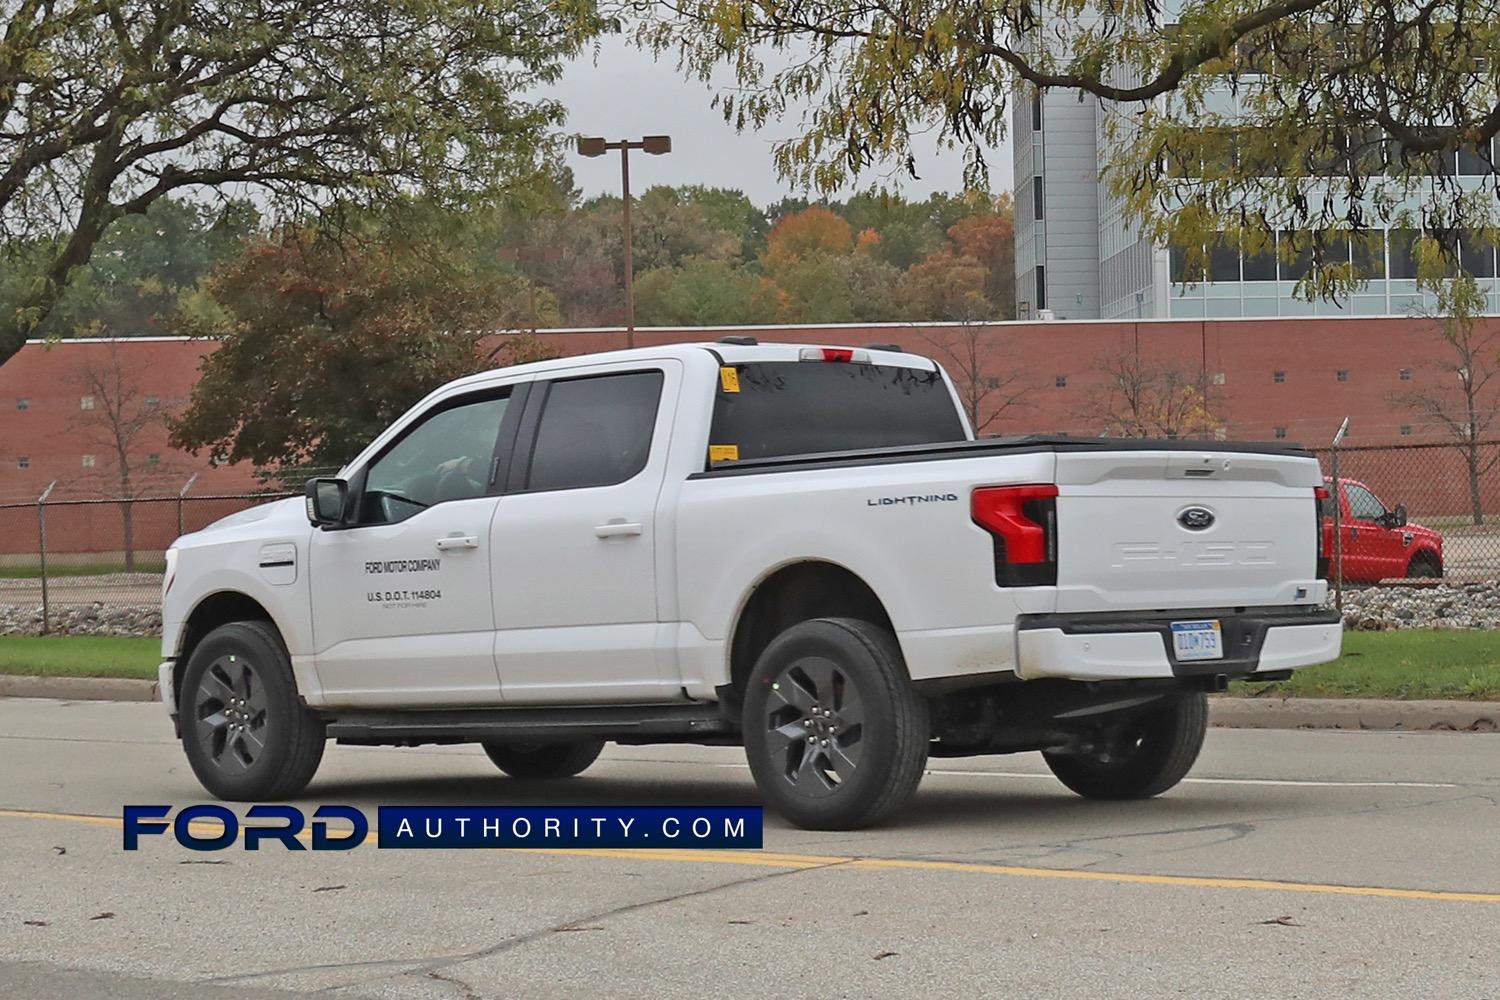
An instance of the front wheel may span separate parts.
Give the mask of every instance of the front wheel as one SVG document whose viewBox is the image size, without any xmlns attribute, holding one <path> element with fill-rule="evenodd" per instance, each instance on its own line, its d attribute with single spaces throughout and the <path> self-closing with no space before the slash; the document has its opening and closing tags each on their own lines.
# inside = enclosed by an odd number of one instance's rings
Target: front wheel
<svg viewBox="0 0 1500 1000">
<path fill-rule="evenodd" d="M 178 706 L 183 745 L 191 767 L 205 789 L 217 798 L 234 801 L 276 800 L 295 795 L 306 787 L 319 766 L 326 744 L 323 721 L 300 704 L 288 655 L 276 630 L 268 622 L 250 621 L 226 624 L 210 632 L 194 649 L 185 672 Z"/>
<path fill-rule="evenodd" d="M 1440 578 L 1442 574 L 1441 566 L 1436 557 L 1423 551 L 1414 556 L 1410 562 L 1407 575 L 1410 578 Z"/>
<path fill-rule="evenodd" d="M 872 825 L 904 805 L 914 794 L 927 759 L 930 726 L 927 703 L 911 684 L 895 637 L 887 630 L 860 620 L 831 618 L 806 621 L 788 629 L 770 643 L 751 672 L 745 696 L 743 727 L 748 762 L 757 785 L 770 806 L 794 824 L 807 829 L 844 830 Z"/>
<path fill-rule="evenodd" d="M 493 763 L 503 772 L 513 778 L 531 780 L 548 780 L 572 777 L 587 769 L 600 755 L 604 747 L 604 741 L 585 740 L 541 743 L 524 743 L 484 742 L 482 747 Z"/>
<path fill-rule="evenodd" d="M 1141 799 L 1156 796 L 1178 784 L 1195 763 L 1205 739 L 1208 718 L 1207 697 L 1202 692 L 1169 696 L 1159 705 L 1145 711 L 1104 735 L 1087 753 L 1043 753 L 1047 764 L 1063 785 L 1086 798 L 1109 800 Z"/>
</svg>

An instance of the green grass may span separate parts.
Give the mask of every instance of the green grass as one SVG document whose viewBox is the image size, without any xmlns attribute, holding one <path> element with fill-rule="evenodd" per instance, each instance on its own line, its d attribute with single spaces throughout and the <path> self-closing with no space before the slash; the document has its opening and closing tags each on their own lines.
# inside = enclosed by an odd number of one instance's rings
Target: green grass
<svg viewBox="0 0 1500 1000">
<path fill-rule="evenodd" d="M 123 562 L 117 563 L 50 563 L 46 571 L 49 578 L 93 576 L 126 572 Z M 0 564 L 0 578 L 23 579 L 39 579 L 41 575 L 40 566 L 33 563 L 25 565 L 10 565 Z M 157 560 L 142 559 L 137 561 L 135 568 L 129 572 L 162 575 L 165 571 L 165 562 Z"/>
<path fill-rule="evenodd" d="M 91 636 L 48 636 L 42 637 L 0 636 L 0 673 L 46 676 L 118 677 L 156 679 L 156 667 L 161 661 L 159 639 Z"/>
<path fill-rule="evenodd" d="M 1346 633 L 1343 657 L 1338 661 L 1297 671 L 1289 681 L 1266 684 L 1235 683 L 1230 693 L 1241 695 L 1287 695 L 1311 697 L 1360 697 L 1398 699 L 1451 699 L 1500 700 L 1500 635 L 1483 631 L 1412 630 L 1380 633 Z M 0 673 L 63 676 L 93 676 L 154 678 L 160 656 L 157 638 L 73 637 L 0 637 Z"/>
<path fill-rule="evenodd" d="M 1488 631 L 1403 630 L 1388 632 L 1349 632 L 1344 637 L 1344 654 L 1338 661 L 1297 670 L 1289 681 L 1266 684 L 1238 683 L 1231 685 L 1231 695 L 1288 695 L 1310 697 L 1360 697 L 1404 700 L 1436 699 L 1500 700 L 1500 636 Z"/>
</svg>

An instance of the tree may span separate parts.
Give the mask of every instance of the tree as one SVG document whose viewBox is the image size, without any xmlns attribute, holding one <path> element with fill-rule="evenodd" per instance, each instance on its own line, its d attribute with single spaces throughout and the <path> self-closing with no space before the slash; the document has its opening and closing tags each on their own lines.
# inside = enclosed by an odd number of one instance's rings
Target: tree
<svg viewBox="0 0 1500 1000">
<path fill-rule="evenodd" d="M 1025 398 L 1033 388 L 1016 371 L 1005 371 L 995 363 L 996 356 L 1003 357 L 1000 328 L 964 321 L 956 331 L 928 334 L 925 338 L 953 381 L 975 434 L 980 436 L 1000 418 L 1025 406 Z"/>
<path fill-rule="evenodd" d="M 955 253 L 951 248 L 944 248 L 908 270 L 900 279 L 901 305 L 906 318 L 918 321 L 948 321 L 967 322 L 995 318 L 985 292 L 986 268 L 973 258 Z"/>
<path fill-rule="evenodd" d="M 968 179 L 982 187 L 988 154 L 1004 139 L 1017 101 L 1028 103 L 1040 91 L 1058 90 L 1101 103 L 1114 156 L 1106 169 L 1110 187 L 1149 238 L 1194 250 L 1222 233 L 1229 243 L 1252 253 L 1279 231 L 1306 234 L 1278 252 L 1290 258 L 1310 247 L 1313 265 L 1302 291 L 1335 295 L 1355 278 L 1339 239 L 1375 224 L 1414 225 L 1451 246 L 1454 231 L 1496 220 L 1496 181 L 1465 192 L 1448 164 L 1459 154 L 1492 169 L 1500 116 L 1500 79 L 1493 70 L 1500 29 L 1494 2 L 1435 0 L 1418 5 L 1360 0 L 1189 0 L 1165 7 L 1154 0 L 1063 0 L 1042 7 L 1028 0 L 979 4 L 926 0 L 857 4 L 842 0 L 689 0 L 653 5 L 635 26 L 636 37 L 659 52 L 674 51 L 687 73 L 707 82 L 724 73 L 733 81 L 715 100 L 728 122 L 753 129 L 800 111 L 803 127 L 773 148 L 782 175 L 826 193 L 885 162 L 917 173 L 913 135 L 935 135 L 939 146 L 963 148 Z"/>
<path fill-rule="evenodd" d="M 720 260 L 691 258 L 679 268 L 665 268 L 646 272 L 636 279 L 637 314 L 640 324 L 647 326 L 723 326 L 761 323 L 770 319 L 761 312 L 761 300 L 757 293 L 761 282 L 757 276 Z"/>
<path fill-rule="evenodd" d="M 1169 361 L 1158 361 L 1143 357 L 1137 349 L 1128 349 L 1117 352 L 1101 354 L 1094 367 L 1103 377 L 1103 385 L 1089 395 L 1077 415 L 1079 419 L 1097 429 L 1101 435 L 1123 437 L 1208 438 L 1224 426 L 1217 414 L 1219 406 L 1202 372 L 1192 373 Z"/>
<path fill-rule="evenodd" d="M 948 235 L 959 254 L 980 264 L 984 269 L 983 293 L 993 310 L 992 315 L 1000 319 L 1013 319 L 1015 315 L 1015 264 L 1014 221 L 1010 195 L 1005 195 L 995 199 L 996 212 L 990 213 L 977 213 L 960 220 L 948 229 Z"/>
<path fill-rule="evenodd" d="M 144 371 L 122 358 L 116 344 L 110 343 L 103 358 L 82 363 L 69 379 L 90 405 L 80 411 L 73 424 L 104 449 L 104 468 L 96 468 L 95 475 L 101 478 L 101 495 L 117 500 L 121 518 L 124 566 L 126 573 L 136 571 L 134 519 L 134 501 L 161 483 L 164 477 L 181 469 L 163 466 L 154 454 L 139 454 L 142 439 L 165 428 L 176 402 L 145 394 L 142 386 Z"/>
<path fill-rule="evenodd" d="M 195 453 L 206 449 L 215 459 L 250 462 L 289 474 L 299 469 L 338 467 L 426 393 L 452 378 L 549 353 L 532 337 L 496 336 L 504 331 L 523 331 L 535 326 L 526 281 L 481 247 L 457 219 L 420 216 L 409 224 L 393 229 L 369 224 L 359 241 L 345 246 L 313 227 L 285 227 L 253 243 L 210 280 L 210 289 L 231 319 L 226 329 L 196 331 L 221 336 L 223 345 L 207 358 L 187 410 L 172 425 L 172 443 Z"/>
<path fill-rule="evenodd" d="M 40 337 L 89 336 L 126 337 L 161 333 L 161 318 L 181 307 L 216 263 L 237 251 L 240 243 L 256 226 L 259 214 L 248 202 L 229 201 L 218 210 L 184 200 L 165 198 L 154 203 L 144 214 L 121 219 L 103 235 L 89 263 L 78 268 L 46 319 L 31 332 Z M 13 248 L 11 269 L 0 282 L 0 315 L 15 311 L 39 278 L 58 241 L 40 239 L 26 248 Z"/>
<path fill-rule="evenodd" d="M 1463 458 L 1467 477 L 1473 524 L 1484 524 L 1481 485 L 1484 477 L 1500 462 L 1500 447 L 1486 455 L 1482 445 L 1493 431 L 1500 428 L 1500 334 L 1500 328 L 1480 323 L 1474 314 L 1483 300 L 1483 293 L 1471 277 L 1463 276 L 1446 286 L 1437 311 L 1436 322 L 1449 352 L 1445 358 L 1431 360 L 1425 367 L 1436 376 L 1436 384 L 1428 389 L 1396 394 L 1395 400 L 1435 424 Z"/>
<path fill-rule="evenodd" d="M 263 0 L 184 2 L 161 0 L 7 0 L 0 56 L 0 240 L 59 238 L 24 297 L 0 318 L 0 364 L 49 316 L 77 268 L 86 264 L 109 227 L 173 193 L 255 192 L 267 208 L 302 211 L 338 203 L 375 204 L 418 189 L 430 198 L 456 202 L 497 195 L 534 176 L 549 157 L 548 131 L 563 120 L 559 104 L 520 96 L 557 77 L 561 60 L 602 27 L 593 5 L 500 0 Z"/>
</svg>

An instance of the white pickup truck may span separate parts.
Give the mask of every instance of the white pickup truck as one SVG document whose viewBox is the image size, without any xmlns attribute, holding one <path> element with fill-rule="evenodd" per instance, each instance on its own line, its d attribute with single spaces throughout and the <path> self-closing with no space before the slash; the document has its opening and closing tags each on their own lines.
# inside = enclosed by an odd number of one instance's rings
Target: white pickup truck
<svg viewBox="0 0 1500 1000">
<path fill-rule="evenodd" d="M 441 387 L 400 418 L 335 478 L 310 481 L 306 498 L 257 506 L 178 540 L 166 556 L 160 686 L 196 775 L 213 795 L 239 801 L 296 795 L 313 778 L 328 738 L 363 746 L 479 742 L 500 769 L 516 778 L 566 778 L 591 765 L 605 742 L 742 744 L 765 802 L 802 827 L 842 829 L 874 823 L 911 799 L 929 757 L 1039 751 L 1066 786 L 1091 798 L 1145 798 L 1174 786 L 1193 764 L 1206 733 L 1206 693 L 1243 676 L 1270 679 L 1339 655 L 1342 625 L 1324 605 L 1317 495 L 1324 482 L 1316 460 L 1297 447 L 1044 437 L 975 440 L 947 375 L 931 360 L 883 344 L 859 349 L 727 341 L 550 360 L 476 375 Z"/>
</svg>

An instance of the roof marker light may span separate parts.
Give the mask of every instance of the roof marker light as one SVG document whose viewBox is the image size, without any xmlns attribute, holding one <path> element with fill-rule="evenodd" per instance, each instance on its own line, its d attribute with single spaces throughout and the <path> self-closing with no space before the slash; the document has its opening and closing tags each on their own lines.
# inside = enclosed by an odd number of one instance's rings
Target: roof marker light
<svg viewBox="0 0 1500 1000">
<path fill-rule="evenodd" d="M 843 362 L 849 362 L 867 364 L 871 361 L 867 351 L 848 348 L 820 347 L 807 347 L 799 349 L 799 361 Z"/>
</svg>

